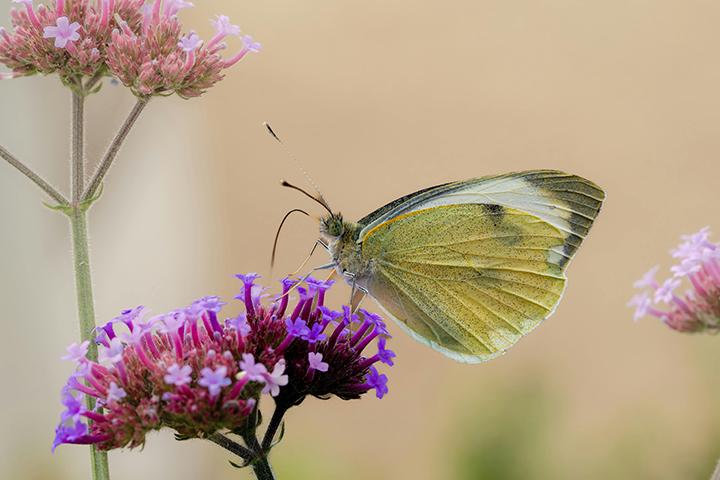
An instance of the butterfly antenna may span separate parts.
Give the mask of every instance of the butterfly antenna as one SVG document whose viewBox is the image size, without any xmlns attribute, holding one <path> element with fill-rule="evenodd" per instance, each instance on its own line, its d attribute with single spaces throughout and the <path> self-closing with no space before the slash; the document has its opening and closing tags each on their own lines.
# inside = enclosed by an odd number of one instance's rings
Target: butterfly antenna
<svg viewBox="0 0 720 480">
<path fill-rule="evenodd" d="M 332 214 L 332 211 L 315 183 L 299 161 L 297 159 L 287 148 L 279 137 L 267 122 L 263 122 L 263 124 L 266 128 L 271 136 L 282 146 L 286 153 L 296 164 L 308 182 L 316 192 L 316 195 L 311 195 L 305 191 L 295 186 L 290 186 L 293 188 L 300 191 L 306 195 L 319 203 Z M 291 185 L 283 185 L 287 187 Z"/>
<path fill-rule="evenodd" d="M 319 204 L 324 208 L 332 215 L 333 213 L 331 209 L 325 200 L 321 195 L 316 197 L 312 195 L 303 189 L 288 182 L 284 180 L 281 183 L 282 186 L 296 190 L 313 200 Z"/>
<path fill-rule="evenodd" d="M 307 216 L 311 216 L 303 210 L 299 209 L 293 209 L 288 211 L 283 218 L 280 223 L 275 236 L 271 257 L 271 263 L 270 261 L 271 271 L 274 266 L 278 242 L 281 231 L 284 224 L 288 217 L 294 213 L 301 213 Z"/>
</svg>

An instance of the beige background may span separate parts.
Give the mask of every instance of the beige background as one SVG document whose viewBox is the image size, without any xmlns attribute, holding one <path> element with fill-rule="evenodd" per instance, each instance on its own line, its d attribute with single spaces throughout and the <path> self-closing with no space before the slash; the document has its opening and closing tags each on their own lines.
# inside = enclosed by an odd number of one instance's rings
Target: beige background
<svg viewBox="0 0 720 480">
<path fill-rule="evenodd" d="M 444 181 L 526 168 L 560 168 L 586 176 L 606 188 L 609 198 L 593 232 L 569 270 L 570 286 L 557 314 L 504 357 L 480 367 L 456 364 L 407 339 L 395 326 L 393 345 L 398 354 L 387 399 L 352 402 L 311 400 L 289 415 L 286 438 L 273 457 L 281 478 L 420 479 L 705 479 L 720 453 L 719 352 L 716 338 L 679 335 L 650 320 L 634 324 L 625 305 L 634 279 L 656 262 L 668 266 L 667 252 L 681 234 L 709 224 L 716 228 L 720 147 L 720 4 L 714 1 L 616 0 L 492 0 L 408 1 L 285 0 L 246 2 L 197 0 L 198 8 L 183 17 L 189 26 L 209 35 L 208 16 L 224 12 L 264 44 L 264 51 L 246 60 L 203 98 L 186 102 L 176 98 L 154 100 L 130 137 L 90 218 L 98 318 L 106 320 L 123 308 L 143 303 L 159 313 L 210 292 L 231 296 L 237 287 L 232 272 L 257 270 L 267 276 L 271 241 L 278 220 L 292 206 L 319 210 L 297 194 L 277 186 L 281 176 L 303 184 L 304 176 L 262 129 L 261 121 L 270 121 L 307 168 L 333 207 L 355 219 L 401 194 Z M 61 388 L 71 366 L 56 360 L 77 336 L 68 232 L 63 218 L 41 206 L 39 193 L 6 165 L 0 165 L 0 302 L 2 306 L 0 362 L 0 477 L 10 479 L 88 479 L 87 449 L 67 446 L 49 454 Z M 0 143 L 65 188 L 69 95 L 53 76 L 0 83 Z M 110 454 L 114 479 L 250 478 L 227 465 L 224 451 L 199 441 L 178 443 L 165 431 L 149 437 L 145 450 Z M 122 88 L 109 85 L 89 102 L 89 154 L 96 159 L 133 102 Z M 293 219 L 281 241 L 279 272 L 295 269 L 316 236 L 314 221 Z M 0 24 L 7 25 L 9 0 L 1 1 Z M 336 299 L 344 300 L 348 292 L 341 286 Z"/>
</svg>

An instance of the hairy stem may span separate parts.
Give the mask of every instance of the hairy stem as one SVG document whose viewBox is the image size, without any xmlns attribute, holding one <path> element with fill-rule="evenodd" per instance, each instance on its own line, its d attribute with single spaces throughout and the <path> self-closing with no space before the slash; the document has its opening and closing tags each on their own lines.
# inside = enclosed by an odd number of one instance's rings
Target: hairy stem
<svg viewBox="0 0 720 480">
<path fill-rule="evenodd" d="M 95 321 L 94 305 L 90 265 L 87 220 L 87 206 L 80 205 L 84 186 L 84 95 L 73 90 L 72 113 L 72 144 L 71 148 L 72 204 L 68 214 L 71 224 L 73 248 L 73 261 L 75 277 L 78 315 L 80 325 L 81 341 L 89 341 L 87 358 L 96 362 L 98 358 L 98 349 L 94 341 Z M 107 453 L 98 449 L 95 445 L 90 445 L 92 480 L 110 480 Z M 93 409 L 95 401 L 90 396 L 86 396 L 87 409 Z"/>
<path fill-rule="evenodd" d="M 276 407 L 273 413 L 272 417 L 264 435 L 261 447 L 264 452 L 268 452 L 271 447 L 276 434 L 278 429 L 282 423 L 283 417 L 287 410 L 276 405 Z"/>
<path fill-rule="evenodd" d="M 94 341 L 95 319 L 89 253 L 89 247 L 87 227 L 87 210 L 80 207 L 74 207 L 69 214 L 72 229 L 73 251 L 78 313 L 80 323 L 81 341 L 89 340 L 88 358 L 93 361 L 97 361 L 98 355 L 97 346 Z M 110 480 L 107 453 L 99 450 L 92 444 L 91 449 L 91 456 L 92 478 L 96 480 Z M 94 409 L 94 399 L 87 395 L 87 409 Z"/>
<path fill-rule="evenodd" d="M 233 441 L 224 435 L 216 433 L 207 437 L 208 440 L 222 447 L 246 461 L 250 460 L 256 456 L 254 452 Z"/>
<path fill-rule="evenodd" d="M 105 74 L 104 70 L 98 72 L 89 79 L 88 79 L 84 85 L 84 89 L 86 94 L 90 94 L 95 87 L 103 78 Z"/>
<path fill-rule="evenodd" d="M 73 90 L 72 97 L 72 139 L 71 152 L 72 160 L 71 165 L 72 187 L 72 204 L 77 207 L 80 202 L 82 193 L 84 189 L 84 169 L 85 165 L 84 158 L 84 106 L 85 98 L 84 94 Z"/>
<path fill-rule="evenodd" d="M 60 193 L 37 174 L 19 160 L 4 148 L 5 147 L 0 146 L 0 158 L 2 158 L 33 182 L 60 205 L 64 206 L 69 204 L 68 200 Z"/>
<path fill-rule="evenodd" d="M 138 98 L 135 105 L 108 148 L 90 182 L 88 186 L 82 194 L 81 201 L 86 201 L 92 199 L 97 192 L 104 178 L 111 166 L 128 134 L 137 120 L 139 116 L 149 101 L 149 97 Z"/>
<path fill-rule="evenodd" d="M 252 468 L 257 480 L 275 480 L 274 473 L 268 461 L 267 456 L 261 456 L 251 463 Z"/>
</svg>

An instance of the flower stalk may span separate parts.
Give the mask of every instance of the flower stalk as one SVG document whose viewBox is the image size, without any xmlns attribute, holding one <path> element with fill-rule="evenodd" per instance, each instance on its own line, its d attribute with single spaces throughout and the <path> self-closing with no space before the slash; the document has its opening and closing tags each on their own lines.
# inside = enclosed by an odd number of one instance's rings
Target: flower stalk
<svg viewBox="0 0 720 480">
<path fill-rule="evenodd" d="M 89 245 L 87 219 L 87 211 L 90 205 L 82 205 L 82 194 L 84 187 L 85 156 L 84 151 L 84 112 L 85 92 L 72 90 L 72 146 L 71 150 L 72 202 L 68 215 L 70 220 L 71 226 L 73 249 L 73 263 L 75 279 L 78 315 L 80 326 L 81 341 L 89 341 L 87 357 L 95 362 L 98 358 L 98 349 L 93 340 L 96 326 L 89 252 Z M 95 445 L 90 445 L 92 480 L 110 480 L 107 452 L 98 449 Z M 86 408 L 91 411 L 95 406 L 95 399 L 90 396 L 86 396 Z"/>
</svg>

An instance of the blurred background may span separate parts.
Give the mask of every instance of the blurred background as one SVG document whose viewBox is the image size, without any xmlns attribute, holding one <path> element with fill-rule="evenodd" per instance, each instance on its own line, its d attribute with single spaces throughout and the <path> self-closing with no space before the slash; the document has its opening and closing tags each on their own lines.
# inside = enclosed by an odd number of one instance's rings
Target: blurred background
<svg viewBox="0 0 720 480">
<path fill-rule="evenodd" d="M 258 271 L 268 280 L 271 244 L 277 223 L 289 208 L 319 209 L 297 193 L 279 187 L 281 177 L 307 186 L 302 173 L 260 125 L 268 120 L 308 170 L 333 207 L 354 220 L 401 195 L 432 184 L 481 175 L 532 168 L 559 168 L 590 178 L 607 190 L 608 200 L 593 231 L 569 270 L 569 288 L 556 314 L 503 357 L 481 366 L 459 365 L 423 347 L 393 328 L 397 364 L 390 372 L 390 394 L 380 402 L 371 395 L 359 402 L 310 400 L 289 414 L 285 438 L 272 457 L 280 479 L 295 479 L 707 479 L 720 453 L 720 350 L 717 338 L 677 334 L 650 319 L 635 323 L 626 304 L 634 280 L 654 263 L 669 267 L 668 251 L 681 235 L 711 224 L 720 233 L 717 211 L 720 146 L 720 4 L 707 0 L 607 0 L 600 2 L 569 0 L 483 0 L 413 1 L 281 0 L 257 2 L 206 0 L 182 14 L 186 25 L 206 37 L 212 32 L 207 18 L 223 12 L 263 43 L 264 49 L 229 72 L 227 79 L 198 100 L 154 99 L 129 137 L 91 214 L 92 257 L 98 321 L 110 320 L 120 309 L 142 304 L 160 313 L 210 293 L 231 297 L 239 286 L 232 273 Z M 52 456 L 49 449 L 60 410 L 59 391 L 72 366 L 57 359 L 78 336 L 66 219 L 42 206 L 40 192 L 6 164 L 0 164 L 0 303 L 2 307 L 0 346 L 0 478 L 25 480 L 89 478 L 88 450 L 64 445 Z M 68 186 L 69 95 L 55 77 L 36 77 L 0 83 L 0 143 L 65 190 Z M 113 479 L 250 478 L 250 472 L 232 469 L 223 450 L 202 441 L 175 442 L 169 430 L 151 435 L 144 450 L 111 453 Z M 108 85 L 88 102 L 88 155 L 96 160 L 134 102 L 122 87 Z M 278 272 L 293 271 L 317 237 L 317 223 L 298 217 L 289 221 L 280 243 Z M 9 26 L 9 0 L 1 0 L 0 25 Z M 334 300 L 345 301 L 349 289 L 339 287 Z"/>
</svg>

